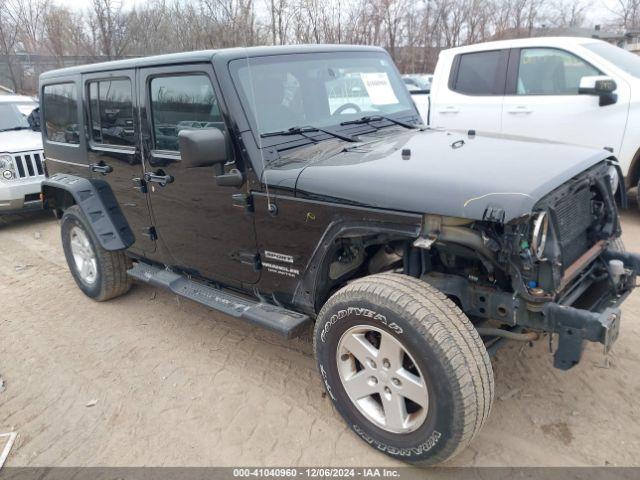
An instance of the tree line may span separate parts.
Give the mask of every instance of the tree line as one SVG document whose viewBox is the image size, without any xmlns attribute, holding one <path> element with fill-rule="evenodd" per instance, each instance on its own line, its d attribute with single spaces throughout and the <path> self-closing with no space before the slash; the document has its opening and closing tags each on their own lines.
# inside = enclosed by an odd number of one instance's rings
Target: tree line
<svg viewBox="0 0 640 480">
<path fill-rule="evenodd" d="M 330 43 L 379 45 L 387 49 L 401 70 L 407 72 L 432 72 L 440 49 L 495 39 L 530 36 L 535 29 L 557 27 L 579 27 L 585 25 L 587 12 L 591 6 L 588 0 L 151 0 L 131 7 L 121 0 L 92 0 L 86 8 L 79 10 L 59 5 L 50 0 L 0 0 L 0 57 L 14 89 L 25 89 L 25 74 L 37 75 L 24 71 L 24 56 L 44 55 L 53 60 L 46 68 L 86 62 L 191 50 L 260 45 L 311 43 Z M 621 28 L 634 28 L 640 25 L 640 0 L 619 0 L 618 8 L 612 11 L 611 19 Z"/>
</svg>

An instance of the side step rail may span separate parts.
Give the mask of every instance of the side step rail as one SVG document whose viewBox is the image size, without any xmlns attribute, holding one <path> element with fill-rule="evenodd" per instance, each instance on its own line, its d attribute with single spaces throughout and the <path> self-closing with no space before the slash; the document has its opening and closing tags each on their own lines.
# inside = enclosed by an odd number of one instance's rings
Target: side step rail
<svg viewBox="0 0 640 480">
<path fill-rule="evenodd" d="M 309 316 L 280 307 L 240 296 L 209 286 L 195 282 L 184 276 L 171 271 L 141 262 L 137 262 L 127 273 L 136 280 L 158 287 L 166 288 L 176 294 L 194 301 L 233 317 L 243 319 L 281 334 L 288 338 L 299 336 L 312 322 Z"/>
</svg>

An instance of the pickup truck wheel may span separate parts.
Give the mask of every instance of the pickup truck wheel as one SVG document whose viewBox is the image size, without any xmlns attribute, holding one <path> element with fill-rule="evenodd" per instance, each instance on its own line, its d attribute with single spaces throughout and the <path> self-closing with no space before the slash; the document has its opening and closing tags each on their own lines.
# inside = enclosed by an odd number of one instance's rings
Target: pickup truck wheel
<svg viewBox="0 0 640 480">
<path fill-rule="evenodd" d="M 68 265 L 74 279 L 79 288 L 89 297 L 97 301 L 104 301 L 122 295 L 130 289 L 131 281 L 126 272 L 132 264 L 123 251 L 107 251 L 101 247 L 81 209 L 76 204 L 65 210 L 61 222 L 61 232 L 63 248 Z"/>
<path fill-rule="evenodd" d="M 365 441 L 377 449 L 397 459 L 420 465 L 432 465 L 448 460 L 467 446 L 489 416 L 494 394 L 494 382 L 491 364 L 482 340 L 469 320 L 444 294 L 423 281 L 400 274 L 379 274 L 356 280 L 333 295 L 319 313 L 314 332 L 314 348 L 319 370 L 329 396 L 349 426 Z"/>
</svg>

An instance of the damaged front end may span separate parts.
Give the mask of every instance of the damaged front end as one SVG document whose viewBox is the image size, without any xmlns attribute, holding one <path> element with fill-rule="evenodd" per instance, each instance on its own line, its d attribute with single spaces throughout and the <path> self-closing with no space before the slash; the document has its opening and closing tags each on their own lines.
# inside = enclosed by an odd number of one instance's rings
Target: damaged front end
<svg viewBox="0 0 640 480">
<path fill-rule="evenodd" d="M 585 341 L 600 342 L 608 352 L 618 335 L 621 312 L 619 306 L 635 286 L 636 277 L 640 272 L 640 256 L 625 252 L 619 239 L 620 227 L 617 209 L 611 185 L 611 162 L 601 162 L 562 185 L 537 202 L 531 214 L 506 223 L 500 222 L 500 206 L 488 207 L 483 222 L 429 215 L 425 216 L 422 235 L 414 242 L 420 261 L 419 271 L 422 278 L 454 299 L 471 319 L 481 333 L 505 331 L 511 334 L 525 330 L 559 335 L 554 355 L 554 367 L 567 370 L 579 362 Z"/>
</svg>

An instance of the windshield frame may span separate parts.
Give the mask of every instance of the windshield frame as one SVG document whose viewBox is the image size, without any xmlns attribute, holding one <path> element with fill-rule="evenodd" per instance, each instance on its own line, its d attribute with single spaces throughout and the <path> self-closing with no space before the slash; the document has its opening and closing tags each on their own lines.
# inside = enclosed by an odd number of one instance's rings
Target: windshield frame
<svg viewBox="0 0 640 480">
<path fill-rule="evenodd" d="M 622 72 L 636 79 L 640 79 L 640 57 L 624 49 L 606 42 L 586 42 L 581 45 L 592 55 L 596 56 Z M 607 54 L 610 52 L 616 55 L 621 54 L 626 59 L 633 59 L 637 66 L 637 71 L 630 71 L 627 66 L 621 65 L 619 62 L 620 58 L 614 58 Z M 619 53 L 616 49 L 620 50 Z"/>
<path fill-rule="evenodd" d="M 420 122 L 420 117 L 409 92 L 404 86 L 404 82 L 396 66 L 391 58 L 386 52 L 378 51 L 343 50 L 338 52 L 310 52 L 286 54 L 277 54 L 236 58 L 227 63 L 228 73 L 232 80 L 233 87 L 238 98 L 242 110 L 258 147 L 263 149 L 267 148 L 280 147 L 276 149 L 297 147 L 329 139 L 335 139 L 335 136 L 321 131 L 323 129 L 346 135 L 354 135 L 366 133 L 373 133 L 380 128 L 397 125 L 389 122 L 376 128 L 369 126 L 365 123 L 357 125 L 340 125 L 344 121 L 352 118 L 341 119 L 337 117 L 335 124 L 309 125 L 290 125 L 294 127 L 319 127 L 320 131 L 301 134 L 293 134 L 278 136 L 261 137 L 261 134 L 266 133 L 259 130 L 250 100 L 245 94 L 241 84 L 239 69 L 253 62 L 267 63 L 268 59 L 286 56 L 293 56 L 301 58 L 315 56 L 321 56 L 329 59 L 338 56 L 360 58 L 364 57 L 381 58 L 389 62 L 390 72 L 401 86 L 395 94 L 404 98 L 399 98 L 400 103 L 407 103 L 407 108 L 395 112 L 387 113 L 379 112 L 393 119 L 408 121 L 415 118 Z M 364 116 L 373 113 L 363 111 L 357 115 Z"/>
<path fill-rule="evenodd" d="M 20 108 L 22 106 L 33 104 L 33 108 L 32 111 L 39 107 L 37 102 L 30 102 L 23 100 L 17 101 L 6 101 L 0 102 L 0 109 L 5 105 L 9 106 L 13 111 L 15 115 L 22 115 L 22 117 L 15 116 L 12 118 L 18 119 L 24 123 L 22 124 L 17 124 L 10 127 L 6 127 L 0 124 L 0 132 L 11 131 L 22 129 L 29 129 L 31 128 L 28 121 L 28 115 L 24 115 Z"/>
</svg>

